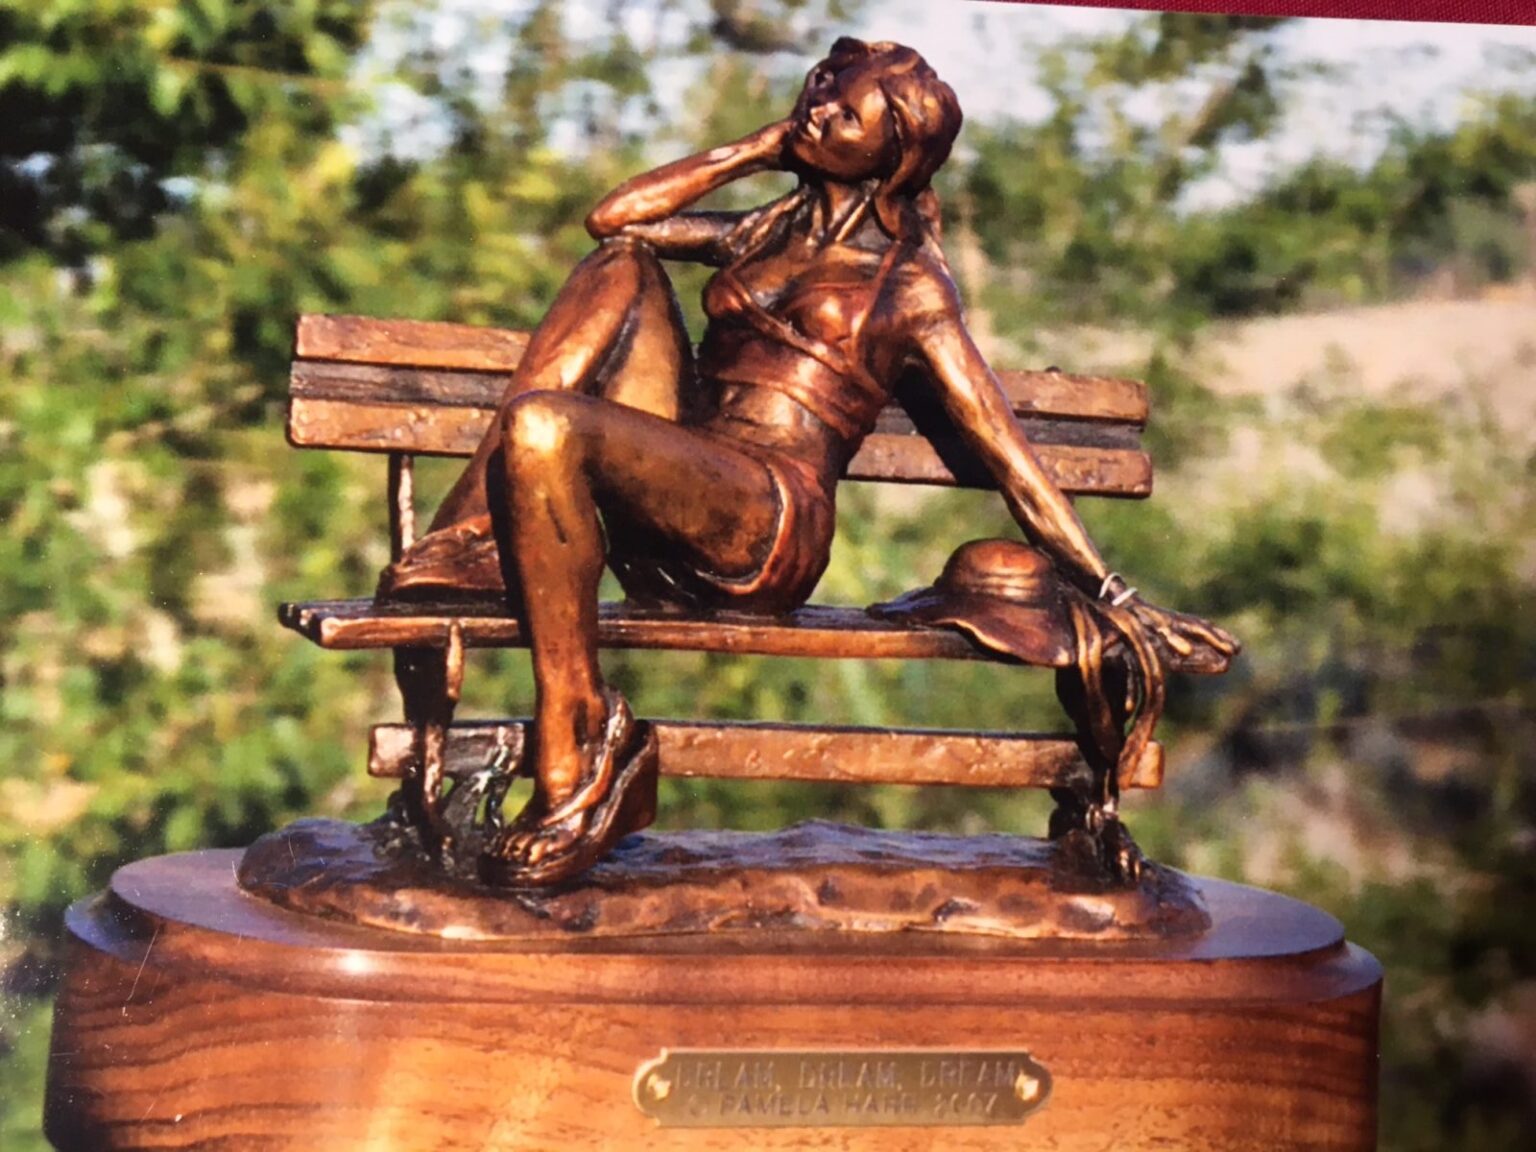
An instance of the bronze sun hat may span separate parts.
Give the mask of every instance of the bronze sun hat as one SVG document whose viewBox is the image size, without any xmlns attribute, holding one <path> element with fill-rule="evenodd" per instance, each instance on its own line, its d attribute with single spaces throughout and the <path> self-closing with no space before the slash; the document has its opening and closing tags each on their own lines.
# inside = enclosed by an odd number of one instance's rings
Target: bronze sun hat
<svg viewBox="0 0 1536 1152">
<path fill-rule="evenodd" d="M 986 648 L 1037 666 L 1064 667 L 1075 663 L 1075 637 L 1061 579 L 1047 557 L 1021 540 L 984 539 L 964 543 L 950 556 L 935 584 L 870 607 L 869 613 L 879 619 L 958 628 Z"/>
</svg>

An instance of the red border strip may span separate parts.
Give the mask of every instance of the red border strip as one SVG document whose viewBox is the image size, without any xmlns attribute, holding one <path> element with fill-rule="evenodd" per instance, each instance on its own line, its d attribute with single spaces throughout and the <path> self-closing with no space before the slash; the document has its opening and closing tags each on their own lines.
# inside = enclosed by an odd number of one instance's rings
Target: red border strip
<svg viewBox="0 0 1536 1152">
<path fill-rule="evenodd" d="M 1044 3 L 1066 6 L 1293 17 L 1305 16 L 1383 20 L 1536 25 L 1536 0 L 1040 0 Z M 1030 3 L 1036 0 L 999 0 L 1006 3 Z"/>
</svg>

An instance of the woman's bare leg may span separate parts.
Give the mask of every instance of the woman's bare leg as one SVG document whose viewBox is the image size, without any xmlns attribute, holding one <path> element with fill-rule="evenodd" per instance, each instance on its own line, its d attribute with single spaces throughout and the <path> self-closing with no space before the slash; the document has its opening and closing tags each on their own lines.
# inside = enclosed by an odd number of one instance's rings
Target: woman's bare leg
<svg viewBox="0 0 1536 1152">
<path fill-rule="evenodd" d="M 674 421 L 696 400 L 692 351 L 674 291 L 656 256 L 642 244 L 624 240 L 607 241 L 577 265 L 534 333 L 502 400 L 502 410 L 520 395 L 536 391 L 569 391 L 598 396 Z M 439 508 L 430 526 L 433 531 L 488 513 L 487 476 L 502 471 L 492 458 L 502 449 L 501 426 L 493 423 L 466 469 Z"/>
<path fill-rule="evenodd" d="M 601 246 L 575 268 L 531 340 L 503 400 L 503 409 L 520 395 L 534 391 L 563 390 L 604 396 L 673 419 L 696 397 L 691 348 L 672 287 L 653 252 L 642 244 L 615 240 Z M 514 611 L 522 611 L 522 582 L 513 564 L 505 563 L 496 535 L 505 539 L 505 501 L 500 421 L 495 421 L 433 520 L 430 531 L 380 577 L 380 596 L 391 598 L 502 592 Z M 429 772 L 418 790 L 422 818 L 441 836 L 449 834 L 437 814 L 439 779 Z M 441 693 L 407 691 L 408 709 L 416 696 L 440 707 Z"/>
<path fill-rule="evenodd" d="M 506 548 L 525 590 L 525 615 L 538 691 L 534 767 L 538 789 L 526 815 L 492 851 L 509 857 L 532 852 L 541 833 L 536 818 L 556 809 L 584 787 L 590 747 L 602 737 L 607 710 L 597 655 L 597 586 L 605 560 L 601 516 L 619 520 L 666 544 L 693 563 L 727 576 L 744 575 L 758 567 L 778 525 L 779 511 L 775 482 L 763 463 L 716 437 L 610 402 L 567 392 L 532 392 L 508 405 L 500 422 L 509 512 Z M 549 830 L 556 840 L 571 830 Z"/>
</svg>

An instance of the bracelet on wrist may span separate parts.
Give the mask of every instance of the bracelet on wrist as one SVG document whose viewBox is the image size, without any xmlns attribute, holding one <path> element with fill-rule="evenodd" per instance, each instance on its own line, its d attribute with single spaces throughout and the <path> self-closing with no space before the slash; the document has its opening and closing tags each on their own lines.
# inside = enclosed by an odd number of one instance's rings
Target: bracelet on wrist
<svg viewBox="0 0 1536 1152">
<path fill-rule="evenodd" d="M 1099 590 L 1097 598 L 1101 600 L 1107 600 L 1112 607 L 1121 607 L 1129 600 L 1136 595 L 1137 590 L 1133 587 L 1128 586 L 1121 576 L 1114 572 L 1108 572 L 1105 577 Z"/>
</svg>

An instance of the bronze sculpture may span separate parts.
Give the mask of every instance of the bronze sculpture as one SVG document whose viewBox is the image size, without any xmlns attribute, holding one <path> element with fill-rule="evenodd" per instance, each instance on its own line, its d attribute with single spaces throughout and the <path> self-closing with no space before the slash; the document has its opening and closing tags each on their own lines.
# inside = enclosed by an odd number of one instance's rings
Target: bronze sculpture
<svg viewBox="0 0 1536 1152">
<path fill-rule="evenodd" d="M 1001 567 L 1041 567 L 1074 634 L 1081 690 L 1062 693 L 1077 723 L 1111 759 L 1135 762 L 1162 705 L 1164 656 L 1204 650 L 1221 665 L 1238 649 L 1234 638 L 1212 624 L 1148 604 L 1106 567 L 1069 501 L 1042 468 L 995 377 L 970 338 L 939 242 L 938 203 L 929 183 L 947 156 L 962 119 L 954 94 L 913 49 L 841 38 L 808 76 L 792 114 L 737 141 L 633 177 L 603 199 L 586 222 L 600 247 L 577 267 L 532 338 L 489 432 L 422 538 L 383 574 L 379 596 L 396 600 L 477 594 L 501 596 L 528 629 L 538 693 L 532 756 L 537 789 L 526 808 L 487 844 L 486 871 L 510 885 L 543 886 L 573 877 L 655 816 L 655 740 L 602 678 L 597 661 L 597 583 L 606 561 L 633 599 L 773 613 L 803 604 L 828 561 L 836 482 L 903 375 L 918 372 L 997 484 L 1029 543 L 993 551 Z M 1136 851 L 1115 820 L 1113 772 L 1106 793 L 1086 805 L 1062 795 L 1054 835 L 1078 826 L 1103 841 L 1116 869 L 1135 872 Z M 793 193 L 750 212 L 687 211 L 701 197 L 737 179 L 777 168 L 800 177 Z M 695 261 L 719 268 L 704 292 L 709 325 L 695 358 L 660 259 Z M 1126 654 L 1105 666 L 1109 647 Z"/>
<path fill-rule="evenodd" d="M 840 40 L 787 121 L 626 183 L 592 214 L 601 248 L 579 267 L 535 335 L 430 322 L 305 316 L 297 327 L 288 432 L 294 446 L 388 453 L 391 565 L 375 598 L 284 604 L 282 622 L 328 649 L 392 649 L 406 717 L 372 730 L 369 773 L 405 781 L 386 817 L 366 825 L 303 819 L 238 850 L 159 857 L 119 871 L 109 892 L 71 908 L 72 968 L 58 1001 L 47 1122 L 59 1147 L 190 1145 L 250 1137 L 270 1146 L 674 1147 L 678 1128 L 747 1129 L 746 1143 L 802 1146 L 801 1127 L 846 1148 L 1013 1147 L 1026 1118 L 1044 1144 L 1240 1149 L 1372 1147 L 1380 971 L 1327 916 L 1280 897 L 1141 863 L 1114 810 L 1119 787 L 1160 783 L 1161 751 L 1150 740 L 1167 671 L 1221 671 L 1237 644 L 1217 627 L 1147 605 L 1106 569 L 1063 492 L 1147 495 L 1151 464 L 1136 445 L 1148 408 L 1136 382 L 1045 373 L 992 374 L 968 337 L 937 240 L 937 206 L 927 186 L 960 123 L 952 96 L 910 49 Z M 822 657 L 982 659 L 1054 668 L 1076 736 L 634 720 L 595 662 L 599 645 Z M 693 830 L 620 838 L 652 818 L 659 751 L 669 774 L 1052 788 L 1052 840 L 855 829 L 813 821 L 770 834 Z M 825 563 L 839 478 L 964 484 L 990 472 L 1029 539 L 962 543 L 932 586 L 869 609 L 802 604 Z M 540 694 L 535 722 L 452 722 L 469 646 L 531 645 Z M 780 163 L 800 173 L 800 189 L 756 213 L 683 213 L 709 188 Z M 658 257 L 713 261 L 705 344 L 695 360 Z M 413 454 L 472 455 L 471 465 L 414 546 Z M 499 819 L 508 780 L 532 765 L 535 796 L 509 825 Z M 595 604 L 603 563 L 617 571 L 635 604 Z M 910 385 L 937 401 L 952 428 L 924 428 Z"/>
</svg>

